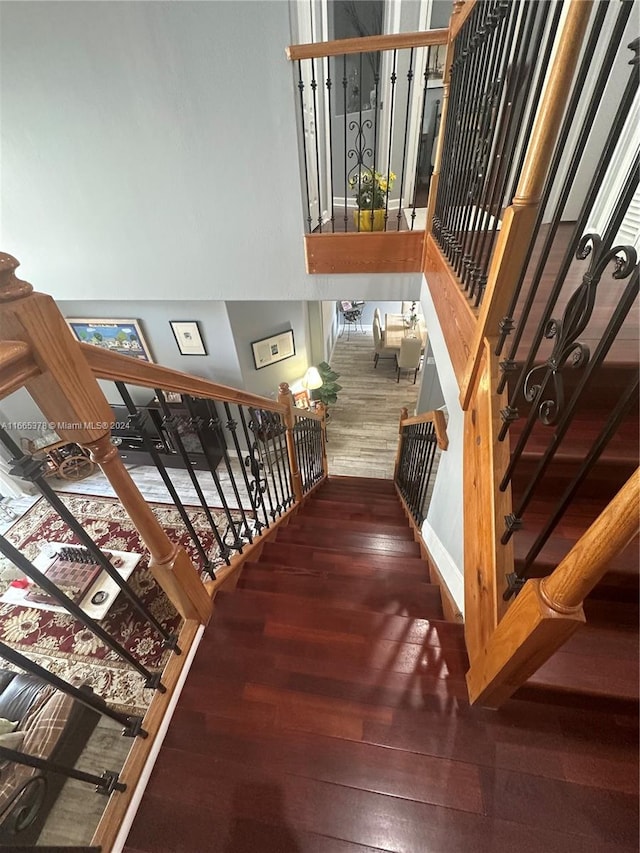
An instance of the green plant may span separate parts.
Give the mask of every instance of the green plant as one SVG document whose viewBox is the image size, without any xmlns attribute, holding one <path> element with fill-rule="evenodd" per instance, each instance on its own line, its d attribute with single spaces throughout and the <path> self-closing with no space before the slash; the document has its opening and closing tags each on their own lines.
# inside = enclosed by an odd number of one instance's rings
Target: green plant
<svg viewBox="0 0 640 853">
<path fill-rule="evenodd" d="M 326 406 L 336 403 L 338 392 L 342 390 L 342 386 L 337 383 L 339 376 L 326 362 L 322 362 L 316 366 L 324 384 L 320 388 L 313 390 L 313 399 L 321 402 Z"/>
<path fill-rule="evenodd" d="M 392 189 L 396 176 L 393 172 L 389 172 L 389 177 L 366 167 L 361 167 L 359 173 L 349 177 L 349 184 L 352 189 L 356 189 L 355 196 L 359 209 L 364 210 L 385 209 L 387 191 Z"/>
</svg>

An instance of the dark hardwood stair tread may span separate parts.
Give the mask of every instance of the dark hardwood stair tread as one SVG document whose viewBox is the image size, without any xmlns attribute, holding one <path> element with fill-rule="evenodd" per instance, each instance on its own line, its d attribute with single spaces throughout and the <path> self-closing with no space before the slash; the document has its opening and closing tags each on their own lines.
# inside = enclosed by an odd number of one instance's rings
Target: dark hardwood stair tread
<svg viewBox="0 0 640 853">
<path fill-rule="evenodd" d="M 329 474 L 327 481 L 323 488 L 330 486 L 341 487 L 345 489 L 358 490 L 368 492 L 396 495 L 395 485 L 392 480 L 381 478 L 370 478 L 345 476 Z"/>
<path fill-rule="evenodd" d="M 387 614 L 371 611 L 349 608 L 347 602 L 341 602 L 340 606 L 310 601 L 303 597 L 243 589 L 235 593 L 225 593 L 216 595 L 214 611 L 214 624 L 236 623 L 239 619 L 253 625 L 253 629 L 263 633 L 268 625 L 278 625 L 305 631 L 305 637 L 321 642 L 336 634 L 341 642 L 361 642 L 372 638 L 419 644 L 454 644 L 457 648 L 463 635 L 462 626 L 444 621 L 441 608 L 434 605 L 434 613 L 429 619 L 415 618 L 400 614 Z"/>
<path fill-rule="evenodd" d="M 406 525 L 388 525 L 377 521 L 345 519 L 341 517 L 337 518 L 328 518 L 324 516 L 308 514 L 304 512 L 300 512 L 293 518 L 288 527 L 296 527 L 306 529 L 317 529 L 319 537 L 323 535 L 321 531 L 331 531 L 335 530 L 359 533 L 369 533 L 374 536 L 381 535 L 403 540 L 414 541 L 412 532 Z"/>
<path fill-rule="evenodd" d="M 264 568 L 252 567 L 244 571 L 238 583 L 238 588 L 301 596 L 320 601 L 336 603 L 347 601 L 358 608 L 419 617 L 425 613 L 432 613 L 434 603 L 437 608 L 441 601 L 439 587 L 430 583 L 393 575 L 383 580 L 375 581 L 350 578 L 340 579 L 323 577 L 319 574 L 303 574 L 276 570 L 266 564 Z"/>
<path fill-rule="evenodd" d="M 289 526 L 285 528 L 280 528 L 276 535 L 276 542 L 315 545 L 320 550 L 332 551 L 336 550 L 363 553 L 367 552 L 385 554 L 398 557 L 409 556 L 419 556 L 420 550 L 418 543 L 380 535 L 371 536 L 367 534 L 353 533 L 346 531 L 334 531 L 328 542 L 326 536 L 319 536 L 315 530 Z"/>
<path fill-rule="evenodd" d="M 265 543 L 262 555 L 267 562 L 275 562 L 288 565 L 301 566 L 309 564 L 313 567 L 322 567 L 348 574 L 353 571 L 359 574 L 377 570 L 426 576 L 428 572 L 427 566 L 421 557 L 404 556 L 399 560 L 392 556 L 371 553 L 357 554 L 321 549 L 314 545 L 307 545 L 272 541 Z"/>
</svg>

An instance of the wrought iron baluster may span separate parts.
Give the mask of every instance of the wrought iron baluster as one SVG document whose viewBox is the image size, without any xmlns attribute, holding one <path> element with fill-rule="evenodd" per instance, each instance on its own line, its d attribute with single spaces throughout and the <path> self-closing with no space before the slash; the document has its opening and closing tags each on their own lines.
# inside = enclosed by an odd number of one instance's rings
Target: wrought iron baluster
<svg viewBox="0 0 640 853">
<path fill-rule="evenodd" d="M 499 439 L 504 440 L 510 422 L 519 415 L 514 404 L 522 391 L 525 379 L 533 364 L 568 271 L 604 178 L 637 89 L 637 56 L 620 104 L 573 231 L 572 238 L 563 258 L 541 319 L 535 332 L 531 346 L 509 400 L 509 405 L 504 411 L 505 422 L 499 434 Z M 620 10 L 581 130 L 564 180 L 551 225 L 544 244 L 514 338 L 503 371 L 513 363 L 551 248 L 564 206 L 571 190 L 599 105 L 607 83 L 616 53 L 631 11 L 629 4 L 621 4 Z M 501 393 L 507 380 L 504 376 L 498 387 Z"/>
<path fill-rule="evenodd" d="M 515 327 L 514 317 L 539 232 L 565 151 L 570 134 L 574 127 L 575 116 L 582 99 L 584 85 L 592 69 L 592 57 L 601 36 L 601 30 L 606 16 L 608 3 L 600 3 L 597 7 L 593 25 L 575 81 L 549 169 L 527 253 L 507 313 L 499 325 L 500 336 L 495 355 L 500 355 L 507 337 Z M 587 141 L 592 123 L 595 119 L 599 105 L 599 98 L 592 97 L 583 125 L 582 132 L 573 150 L 571 160 L 565 169 L 563 183 L 549 225 L 528 293 L 521 312 L 520 322 L 507 358 L 499 364 L 503 374 L 498 385 L 498 392 L 502 393 L 508 380 L 508 374 L 517 369 L 515 358 L 524 328 L 532 306 L 560 223 L 563 210 L 570 193 Z M 511 196 L 515 191 L 515 183 L 519 178 L 527 146 L 523 146 L 519 169 L 515 176 Z M 569 253 L 565 259 L 570 265 L 574 253 Z M 530 127 L 535 117 L 533 111 L 530 117 Z M 559 10 L 553 23 L 558 24 Z M 542 84 L 541 79 L 538 88 L 539 94 Z M 620 108 L 617 117 L 622 117 Z"/>
<path fill-rule="evenodd" d="M 397 50 L 393 50 L 393 57 L 392 72 L 390 78 L 391 89 L 390 96 L 389 123 L 388 158 L 387 159 L 387 187 L 385 197 L 384 231 L 386 232 L 389 215 L 388 211 L 389 207 L 389 199 L 391 166 L 394 118 L 395 89 L 397 78 L 396 67 L 397 69 Z"/>
<path fill-rule="evenodd" d="M 271 511 L 273 508 L 266 478 L 261 476 L 265 466 L 260 459 L 256 437 L 250 437 L 243 405 L 237 405 L 248 451 L 244 461 L 245 468 L 249 468 L 253 479 L 249 486 L 249 492 L 256 507 L 261 507 L 263 512 L 265 529 L 269 529 L 269 521 L 264 496 L 266 492 Z M 271 518 L 275 517 L 272 512 Z"/>
<path fill-rule="evenodd" d="M 548 446 L 540 460 L 533 476 L 522 496 L 514 513 L 515 518 L 520 518 L 531 500 L 537 485 L 546 471 L 570 426 L 585 389 L 603 363 L 638 295 L 638 268 L 633 271 L 622 297 L 612 315 L 605 331 L 565 410 L 561 411 L 558 423 Z M 499 488 L 505 490 L 514 469 L 506 471 Z"/>
<path fill-rule="evenodd" d="M 10 473 L 34 484 L 50 505 L 111 579 L 115 582 L 122 593 L 139 613 L 163 638 L 164 645 L 180 654 L 176 635 L 166 630 L 122 577 L 104 553 L 97 545 L 46 481 L 43 475 L 43 464 L 28 456 L 22 455 L 21 450 L 4 429 L 0 427 L 0 440 L 12 457 Z"/>
<path fill-rule="evenodd" d="M 321 192 L 319 142 L 318 138 L 319 130 L 317 111 L 317 85 L 315 67 L 315 59 L 311 58 L 311 70 L 312 76 L 310 85 L 312 90 L 313 102 L 313 116 L 315 132 L 314 134 L 315 146 L 316 177 L 318 200 L 318 228 L 320 233 L 322 233 L 322 196 Z"/>
<path fill-rule="evenodd" d="M 225 402 L 224 406 L 227 419 L 226 426 L 232 436 L 237 458 L 240 464 L 247 494 L 253 513 L 253 525 L 256 536 L 260 534 L 264 526 L 259 517 L 256 501 L 247 473 L 246 467 L 242 463 L 242 453 L 237 434 L 238 423 L 233 417 L 229 403 Z"/>
<path fill-rule="evenodd" d="M 242 554 L 243 541 L 235 521 L 232 516 L 222 484 L 216 470 L 217 460 L 212 457 L 208 443 L 204 435 L 204 420 L 199 413 L 196 407 L 196 399 L 188 395 L 183 395 L 183 399 L 190 417 L 191 424 L 195 431 L 206 459 L 208 468 L 218 494 L 227 523 L 227 529 L 222 537 L 227 554 L 235 550 Z M 231 542 L 226 541 L 231 533 Z"/>
<path fill-rule="evenodd" d="M 209 417 L 208 428 L 214 428 L 218 434 L 220 443 L 223 448 L 223 458 L 232 489 L 242 521 L 240 528 L 240 535 L 247 539 L 250 544 L 253 540 L 252 529 L 247 517 L 241 496 L 239 492 L 226 444 L 222 430 L 222 423 L 211 401 L 202 399 L 202 402 L 206 407 Z M 233 420 L 231 423 L 230 431 L 233 426 Z"/>
<path fill-rule="evenodd" d="M 431 58 L 431 47 L 428 47 L 426 57 L 423 78 L 423 92 L 419 128 L 419 140 L 416 165 L 414 181 L 414 189 L 412 202 L 412 206 L 410 230 L 413 232 L 416 215 L 416 201 L 419 183 L 420 166 L 423 153 L 423 132 L 428 86 L 428 76 Z M 437 101 L 436 103 L 436 116 L 437 114 Z"/>
<path fill-rule="evenodd" d="M 63 606 L 73 616 L 96 635 L 108 648 L 133 667 L 146 679 L 144 686 L 164 692 L 166 688 L 160 683 L 160 673 L 153 673 L 143 665 L 126 649 L 116 640 L 94 619 L 86 614 L 74 600 L 68 596 L 42 572 L 35 567 L 27 557 L 15 548 L 4 536 L 0 535 L 0 552 L 23 573 Z"/>
<path fill-rule="evenodd" d="M 460 238 L 464 216 L 470 200 L 474 162 L 474 154 L 479 127 L 486 100 L 484 88 L 492 57 L 492 38 L 495 26 L 500 20 L 496 12 L 498 5 L 497 0 L 492 0 L 482 4 L 482 16 L 479 26 L 471 35 L 466 67 L 467 79 L 461 98 L 459 114 L 460 123 L 454 152 L 452 205 L 447 216 L 446 245 L 446 255 L 450 263 L 456 268 L 461 253 Z"/>
<path fill-rule="evenodd" d="M 402 152 L 402 162 L 400 184 L 399 204 L 397 218 L 397 226 L 396 230 L 399 232 L 402 215 L 402 209 L 403 187 L 405 175 L 408 134 L 410 112 L 411 96 L 414 73 L 413 69 L 414 51 L 412 47 L 410 51 L 409 68 L 407 74 L 407 96 L 405 120 L 404 136 Z"/>
<path fill-rule="evenodd" d="M 114 710 L 99 696 L 91 691 L 84 690 L 71 684 L 47 669 L 41 666 L 2 641 L 0 641 L 0 656 L 11 664 L 24 671 L 39 678 L 56 689 L 70 696 L 83 705 L 107 717 L 124 726 L 123 735 L 133 737 L 139 736 L 145 739 L 149 733 L 142 728 L 142 717 L 135 715 L 128 715 Z"/>
<path fill-rule="evenodd" d="M 348 216 L 347 209 L 348 191 L 347 154 L 348 147 L 347 138 L 347 87 L 348 81 L 346 69 L 346 53 L 343 56 L 343 96 L 344 122 L 343 126 L 344 132 L 344 218 L 344 231 L 347 232 L 348 228 Z"/>
<path fill-rule="evenodd" d="M 209 558 L 177 492 L 152 439 L 144 419 L 132 399 L 125 384 L 116 380 L 115 385 L 130 415 L 129 421 L 136 429 L 137 433 L 141 436 L 145 450 L 148 452 L 170 495 L 202 561 L 203 567 L 210 571 Z"/>
<path fill-rule="evenodd" d="M 229 550 L 223 542 L 216 524 L 210 510 L 198 479 L 192 465 L 179 431 L 177 419 L 172 413 L 168 405 L 162 389 L 154 389 L 163 417 L 163 424 L 168 431 L 172 442 L 178 451 L 195 490 L 219 549 L 219 553 L 226 564 L 230 566 Z M 215 579 L 214 565 L 211 560 L 207 559 L 206 568 L 211 577 Z"/>
<path fill-rule="evenodd" d="M 525 106 L 528 92 L 527 73 L 532 74 L 535 67 L 535 61 L 527 61 L 527 47 L 532 44 L 538 11 L 548 7 L 544 4 L 527 4 L 519 21 L 517 13 L 511 16 L 511 29 L 506 39 L 499 69 L 500 81 L 499 91 L 495 93 L 495 119 L 486 145 L 483 169 L 486 173 L 484 177 L 482 195 L 478 202 L 472 227 L 465 236 L 463 250 L 465 276 L 471 277 L 470 297 L 474 297 L 478 306 L 486 284 L 488 267 L 501 213 L 504 190 L 508 177 L 506 165 L 509 160 L 511 143 L 515 141 L 512 128 L 518 129 L 519 123 L 515 121 L 517 112 Z M 501 169 L 504 173 L 502 181 L 497 178 Z M 542 39 L 543 27 L 539 27 L 538 36 Z M 510 62 L 515 64 L 515 74 L 512 66 L 509 74 Z M 491 166 L 495 173 L 491 181 Z"/>
<path fill-rule="evenodd" d="M 327 105 L 329 117 L 329 130 L 328 135 L 329 145 L 329 149 L 328 153 L 330 169 L 330 185 L 331 207 L 331 225 L 332 233 L 335 233 L 334 187 L 333 144 L 333 120 L 331 95 L 332 87 L 332 80 L 330 74 L 330 58 L 326 57 L 327 69 L 326 85 L 327 91 Z"/>
<path fill-rule="evenodd" d="M 105 771 L 99 776 L 71 767 L 66 766 L 50 759 L 32 755 L 6 747 L 0 746 L 0 758 L 8 761 L 13 762 L 49 773 L 53 773 L 79 781 L 94 785 L 97 791 L 108 795 L 115 791 L 124 792 L 127 788 L 126 784 L 119 781 L 119 774 L 115 771 Z"/>
<path fill-rule="evenodd" d="M 307 229 L 310 234 L 312 230 L 311 225 L 312 219 L 311 214 L 309 181 L 307 157 L 306 132 L 306 127 L 304 105 L 304 89 L 305 85 L 302 76 L 302 61 L 298 59 L 298 84 L 302 131 L 303 157 L 305 188 L 305 192 L 307 215 Z"/>
<path fill-rule="evenodd" d="M 471 180 L 465 189 L 465 196 L 459 223 L 458 249 L 455 261 L 456 272 L 463 280 L 466 290 L 473 296 L 475 288 L 476 268 L 481 269 L 478 259 L 467 258 L 465 263 L 463 244 L 471 226 L 475 208 L 480 208 L 483 189 L 487 179 L 487 167 L 493 143 L 497 120 L 498 110 L 504 84 L 504 77 L 501 73 L 504 55 L 511 47 L 517 16 L 514 12 L 515 5 L 507 3 L 499 3 L 495 13 L 495 26 L 493 20 L 491 34 L 486 46 L 489 52 L 486 82 L 483 81 L 480 112 L 472 138 L 471 161 Z M 479 228 L 484 225 L 487 219 L 485 210 L 475 210 Z"/>
<path fill-rule="evenodd" d="M 524 561 L 522 575 L 526 577 L 526 572 L 530 568 L 574 498 L 578 490 L 604 451 L 626 415 L 633 408 L 637 408 L 638 377 L 637 374 L 617 403 L 610 416 L 574 478 L 561 497 L 553 513 L 531 547 Z"/>
</svg>

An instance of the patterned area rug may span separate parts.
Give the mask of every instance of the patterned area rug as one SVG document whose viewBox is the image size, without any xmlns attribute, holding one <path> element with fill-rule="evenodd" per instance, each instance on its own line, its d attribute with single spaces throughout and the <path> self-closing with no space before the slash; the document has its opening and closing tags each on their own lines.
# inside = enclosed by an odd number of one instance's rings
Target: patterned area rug
<svg viewBox="0 0 640 853">
<path fill-rule="evenodd" d="M 50 671 L 68 679 L 76 675 L 85 681 L 114 708 L 129 713 L 144 713 L 154 693 L 144 687 L 144 678 L 72 616 L 23 606 L 0 604 L 0 639 Z M 149 556 L 135 528 L 117 499 L 60 494 L 62 500 L 100 547 L 143 554 L 129 581 L 133 589 L 160 623 L 169 630 L 178 631 L 182 620 L 148 570 Z M 162 646 L 161 636 L 121 594 L 101 624 L 104 629 L 151 671 L 163 668 L 169 653 Z M 73 534 L 43 497 L 5 534 L 6 538 L 32 561 L 45 543 L 53 541 L 79 544 Z M 192 541 L 174 505 L 149 503 L 169 539 L 185 547 L 196 566 L 200 567 L 200 561 Z M 187 507 L 188 514 L 208 554 L 213 559 L 220 553 L 204 512 L 199 508 Z M 7 561 L 0 557 L 0 595 L 4 592 L 12 577 L 22 575 Z M 211 509 L 212 515 L 222 533 L 227 528 L 223 511 Z"/>
</svg>

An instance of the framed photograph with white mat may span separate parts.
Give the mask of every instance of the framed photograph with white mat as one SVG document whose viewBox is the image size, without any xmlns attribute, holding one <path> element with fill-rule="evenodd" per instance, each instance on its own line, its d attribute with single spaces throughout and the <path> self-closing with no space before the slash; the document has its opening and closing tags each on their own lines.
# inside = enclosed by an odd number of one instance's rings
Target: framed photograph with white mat
<svg viewBox="0 0 640 853">
<path fill-rule="evenodd" d="M 286 359 L 295 355 L 295 345 L 293 331 L 289 330 L 251 343 L 255 367 L 257 370 Z"/>
<path fill-rule="evenodd" d="M 199 326 L 197 321 L 169 321 L 181 355 L 190 355 L 201 356 L 208 354 L 201 336 Z"/>
</svg>

